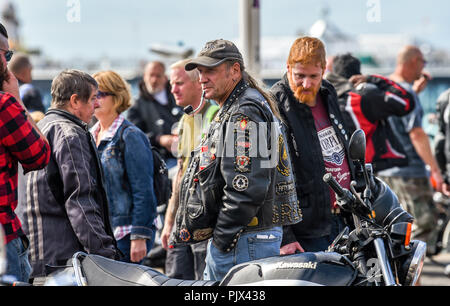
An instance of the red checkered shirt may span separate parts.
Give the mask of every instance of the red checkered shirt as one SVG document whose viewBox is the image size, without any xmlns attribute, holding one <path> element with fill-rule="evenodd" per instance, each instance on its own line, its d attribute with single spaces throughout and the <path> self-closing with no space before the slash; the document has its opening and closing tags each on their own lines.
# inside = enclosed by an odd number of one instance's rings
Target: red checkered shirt
<svg viewBox="0 0 450 306">
<path fill-rule="evenodd" d="M 20 221 L 14 212 L 17 206 L 18 162 L 20 162 L 25 172 L 44 168 L 48 164 L 50 157 L 50 148 L 46 141 L 44 141 L 28 121 L 24 109 L 14 97 L 8 93 L 0 92 L 0 189 L 0 222 L 3 226 L 5 233 L 7 243 L 16 238 L 22 233 L 21 225 Z"/>
</svg>

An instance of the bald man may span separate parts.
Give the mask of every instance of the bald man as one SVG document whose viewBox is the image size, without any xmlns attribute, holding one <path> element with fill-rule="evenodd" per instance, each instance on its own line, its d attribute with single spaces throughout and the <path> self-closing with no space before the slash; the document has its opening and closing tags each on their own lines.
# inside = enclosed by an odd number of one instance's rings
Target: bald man
<svg viewBox="0 0 450 306">
<path fill-rule="evenodd" d="M 176 165 L 176 159 L 172 153 L 172 149 L 176 146 L 177 136 L 172 133 L 183 113 L 181 108 L 177 106 L 171 91 L 169 82 L 165 73 L 165 66 L 162 62 L 156 61 L 152 61 L 147 64 L 144 70 L 143 78 L 139 86 L 139 97 L 128 111 L 127 116 L 129 120 L 143 131 L 148 137 L 152 145 L 156 146 L 166 162 L 169 169 Z"/>
<path fill-rule="evenodd" d="M 430 76 L 423 71 L 426 61 L 420 49 L 415 46 L 406 46 L 398 53 L 396 69 L 389 78 L 398 83 L 412 94 L 415 100 L 415 108 L 411 113 L 403 117 L 392 116 L 388 119 L 393 129 L 394 133 L 402 144 L 410 163 L 404 167 L 395 167 L 382 171 L 378 174 L 397 194 L 401 203 L 407 207 L 404 208 L 416 218 L 413 228 L 413 238 L 427 242 L 429 255 L 436 252 L 437 233 L 435 231 L 437 219 L 437 211 L 432 198 L 433 190 L 430 183 L 430 178 L 426 166 L 430 166 L 430 174 L 436 185 L 436 190 L 441 190 L 443 181 L 438 165 L 433 155 L 428 137 L 422 127 L 423 110 L 418 95 L 426 86 Z"/>
</svg>

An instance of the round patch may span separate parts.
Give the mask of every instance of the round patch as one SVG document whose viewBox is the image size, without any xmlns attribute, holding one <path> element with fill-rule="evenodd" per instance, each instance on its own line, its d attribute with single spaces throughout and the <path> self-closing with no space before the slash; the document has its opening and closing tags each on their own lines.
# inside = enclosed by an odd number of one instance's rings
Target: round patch
<svg viewBox="0 0 450 306">
<path fill-rule="evenodd" d="M 234 179 L 233 180 L 233 188 L 238 191 L 240 192 L 244 191 L 248 188 L 249 184 L 248 178 L 246 176 L 242 175 L 236 175 Z"/>
<path fill-rule="evenodd" d="M 345 158 L 345 151 L 343 150 L 339 152 L 334 152 L 329 156 L 324 157 L 324 159 L 326 162 L 330 162 L 340 166 L 341 165 L 342 165 Z"/>
<path fill-rule="evenodd" d="M 187 229 L 183 229 L 182 231 L 181 229 L 179 236 L 181 240 L 185 242 L 189 241 L 191 236 L 188 230 Z"/>
</svg>

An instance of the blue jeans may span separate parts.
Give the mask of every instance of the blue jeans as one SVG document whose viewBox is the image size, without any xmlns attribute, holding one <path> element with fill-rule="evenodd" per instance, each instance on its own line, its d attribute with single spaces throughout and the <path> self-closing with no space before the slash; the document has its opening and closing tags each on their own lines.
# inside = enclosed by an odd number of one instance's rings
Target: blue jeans
<svg viewBox="0 0 450 306">
<path fill-rule="evenodd" d="M 282 237 L 282 227 L 275 227 L 268 230 L 256 232 L 245 232 L 240 236 L 234 249 L 228 253 L 224 253 L 216 248 L 212 243 L 212 239 L 209 240 L 207 248 L 206 265 L 204 275 L 204 280 L 222 280 L 231 268 L 236 265 L 258 259 L 275 256 L 279 256 Z"/>
<path fill-rule="evenodd" d="M 29 250 L 25 247 L 24 243 L 20 237 L 13 240 L 6 244 L 7 256 L 7 270 L 6 274 L 12 276 L 16 277 L 17 281 L 24 282 L 28 282 L 31 271 L 31 266 L 28 258 Z"/>
<path fill-rule="evenodd" d="M 129 234 L 117 241 L 117 246 L 119 249 L 124 255 L 125 256 L 119 260 L 123 262 L 133 263 L 135 262 L 131 262 L 130 254 L 131 242 L 130 238 L 130 234 Z M 153 235 L 151 240 L 149 239 L 146 240 L 147 252 L 147 253 L 150 252 L 151 248 L 153 247 L 153 243 L 155 239 L 155 231 L 153 231 Z M 142 264 L 142 259 L 141 261 L 139 264 Z"/>
</svg>

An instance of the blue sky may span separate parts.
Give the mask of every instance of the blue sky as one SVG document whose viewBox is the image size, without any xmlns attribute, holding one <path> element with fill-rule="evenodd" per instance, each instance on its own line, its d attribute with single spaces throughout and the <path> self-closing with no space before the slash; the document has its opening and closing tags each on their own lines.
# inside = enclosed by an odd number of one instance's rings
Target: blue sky
<svg viewBox="0 0 450 306">
<path fill-rule="evenodd" d="M 129 58 L 149 56 L 148 47 L 154 43 L 175 44 L 180 41 L 198 51 L 206 41 L 217 38 L 234 39 L 239 37 L 239 0 L 52 0 L 14 0 L 22 26 L 21 36 L 28 47 L 43 49 L 45 54 L 57 59 L 66 59 L 72 57 L 95 58 L 102 56 Z M 285 36 L 294 35 L 300 30 L 307 30 L 320 15 L 321 9 L 327 5 L 330 10 L 329 19 L 347 33 L 353 35 L 368 33 L 401 33 L 407 35 L 412 34 L 437 46 L 450 49 L 450 1 L 440 0 L 394 0 L 345 0 L 335 1 L 317 0 L 261 0 L 261 35 L 266 36 Z M 80 22 L 70 22 L 67 17 L 70 1 L 79 1 Z M 370 22 L 367 17 L 368 12 L 373 5 L 379 8 L 378 22 Z"/>
</svg>

